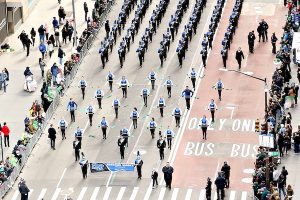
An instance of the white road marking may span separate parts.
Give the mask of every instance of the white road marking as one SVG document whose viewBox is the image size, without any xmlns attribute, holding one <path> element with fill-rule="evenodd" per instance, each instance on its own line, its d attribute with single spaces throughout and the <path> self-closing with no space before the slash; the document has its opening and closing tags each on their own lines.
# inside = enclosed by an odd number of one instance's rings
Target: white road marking
<svg viewBox="0 0 300 200">
<path fill-rule="evenodd" d="M 107 188 L 104 195 L 103 200 L 108 200 L 109 198 L 110 193 L 112 189 L 112 187 L 107 187 Z"/>
<path fill-rule="evenodd" d="M 243 191 L 242 193 L 241 200 L 247 200 L 247 192 Z"/>
<path fill-rule="evenodd" d="M 62 174 L 56 187 L 57 188 L 58 188 L 63 178 L 65 173 L 66 173 L 67 168 L 65 168 Z"/>
<path fill-rule="evenodd" d="M 57 200 L 58 197 L 61 190 L 61 188 L 56 188 L 56 189 L 53 196 L 52 196 L 51 200 Z"/>
<path fill-rule="evenodd" d="M 30 189 L 30 191 L 28 195 L 28 198 L 30 198 L 30 195 L 31 197 L 33 190 L 34 192 L 34 189 Z"/>
<path fill-rule="evenodd" d="M 218 196 L 216 191 L 214 194 L 214 196 L 213 200 L 217 200 L 218 198 L 217 199 Z"/>
<path fill-rule="evenodd" d="M 111 172 L 107 182 L 106 185 L 106 187 L 108 187 L 113 174 L 115 173 L 113 172 Z"/>
<path fill-rule="evenodd" d="M 148 200 L 150 197 L 151 193 L 153 189 L 152 188 L 152 181 L 151 181 L 148 188 L 145 196 L 144 195 L 144 200 Z"/>
<path fill-rule="evenodd" d="M 120 191 L 119 192 L 116 200 L 122 200 L 122 198 L 126 189 L 126 187 L 121 187 Z"/>
<path fill-rule="evenodd" d="M 85 194 L 87 190 L 87 187 L 83 187 L 77 199 L 78 200 L 82 200 L 83 199 Z"/>
<path fill-rule="evenodd" d="M 234 200 L 235 199 L 236 191 L 231 191 L 230 194 L 229 200 Z"/>
<path fill-rule="evenodd" d="M 17 200 L 18 194 L 19 196 L 19 191 L 16 190 L 14 193 L 14 194 L 11 200 Z"/>
<path fill-rule="evenodd" d="M 37 200 L 42 200 L 44 197 L 46 193 L 47 189 L 45 188 L 43 188 Z"/>
<path fill-rule="evenodd" d="M 199 200 L 205 200 L 206 189 L 205 191 L 205 189 L 201 189 L 199 197 Z"/>
<path fill-rule="evenodd" d="M 246 66 L 249 54 L 248 53 L 245 59 L 245 61 L 243 67 L 244 69 Z"/>
<path fill-rule="evenodd" d="M 139 188 L 140 187 L 134 187 L 133 191 L 130 197 L 130 200 L 134 200 L 138 192 Z"/>
<path fill-rule="evenodd" d="M 171 198 L 171 200 L 176 200 L 177 199 L 178 191 L 179 193 L 179 188 L 174 188 L 173 191 Z"/>
<path fill-rule="evenodd" d="M 163 200 L 166 189 L 165 187 L 162 187 L 159 194 L 158 200 Z"/>
<path fill-rule="evenodd" d="M 188 189 L 185 197 L 185 200 L 190 200 L 191 198 L 192 193 L 192 189 Z"/>
<path fill-rule="evenodd" d="M 90 199 L 91 200 L 96 200 L 97 198 L 98 193 L 100 189 L 100 187 L 95 187 L 95 188 Z"/>
<path fill-rule="evenodd" d="M 217 166 L 214 177 L 212 180 L 215 180 L 217 178 L 220 164 L 220 163 L 218 158 L 218 162 Z M 212 190 L 214 188 L 215 184 L 212 184 Z"/>
</svg>

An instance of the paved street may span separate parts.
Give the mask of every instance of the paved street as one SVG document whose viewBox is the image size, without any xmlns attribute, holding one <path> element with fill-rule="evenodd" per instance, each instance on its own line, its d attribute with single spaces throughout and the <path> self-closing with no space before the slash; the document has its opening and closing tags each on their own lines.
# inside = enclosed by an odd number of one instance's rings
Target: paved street
<svg viewBox="0 0 300 200">
<path fill-rule="evenodd" d="M 76 200 L 94 199 L 156 199 L 160 200 L 167 199 L 205 199 L 205 189 L 207 176 L 214 180 L 226 160 L 231 167 L 230 188 L 226 190 L 226 200 L 245 200 L 252 199 L 252 181 L 251 177 L 258 145 L 258 137 L 254 130 L 255 120 L 264 116 L 264 83 L 233 72 L 218 70 L 222 67 L 221 44 L 235 0 L 226 0 L 223 12 L 208 59 L 206 69 L 203 68 L 200 54 L 202 37 L 207 30 L 216 0 L 208 1 L 197 29 L 197 34 L 193 36 L 181 69 L 179 65 L 176 50 L 177 45 L 196 0 L 190 0 L 190 6 L 184 15 L 174 42 L 172 42 L 164 66 L 160 68 L 160 62 L 157 51 L 168 23 L 176 8 L 177 1 L 171 1 L 159 27 L 146 53 L 144 65 L 140 68 L 137 54 L 138 42 L 148 24 L 152 12 L 159 1 L 152 0 L 135 40 L 126 56 L 123 68 L 120 67 L 117 51 L 119 44 L 125 35 L 130 23 L 126 24 L 125 29 L 117 40 L 106 67 L 102 69 L 99 51 L 100 43 L 106 35 L 104 28 L 100 30 L 96 40 L 80 67 L 76 77 L 70 87 L 62 98 L 59 106 L 50 122 L 56 127 L 60 119 L 64 118 L 69 124 L 66 134 L 66 140 L 62 140 L 59 129 L 57 135 L 56 150 L 51 150 L 46 131 L 38 142 L 20 176 L 25 179 L 30 190 L 29 199 L 61 200 L 68 196 Z M 277 32 L 278 38 L 282 33 L 282 26 L 287 9 L 280 3 L 269 0 L 261 2 L 245 0 L 237 29 L 229 52 L 227 65 L 229 69 L 238 69 L 234 54 L 240 46 L 246 55 L 241 70 L 263 78 L 267 78 L 269 85 L 274 68 L 270 42 L 255 44 L 254 54 L 249 54 L 247 40 L 248 31 L 256 30 L 259 21 L 264 18 L 270 26 L 269 33 Z M 19 42 L 11 37 L 12 43 L 18 47 L 14 53 L 2 55 L 0 65 L 10 66 L 11 80 L 7 95 L 2 94 L 1 98 L 7 98 L 1 106 L 7 109 L 13 99 L 24 97 L 5 118 L 1 115 L 1 121 L 6 120 L 11 126 L 12 132 L 22 132 L 23 120 L 32 101 L 39 98 L 39 90 L 32 94 L 25 93 L 22 89 L 23 82 L 16 79 L 23 74 L 25 66 L 31 65 L 41 84 L 39 69 L 36 62 L 39 49 L 35 49 L 27 60 Z M 134 163 L 137 151 L 141 151 L 141 156 L 144 163 L 142 170 L 143 177 L 138 181 L 136 172 L 98 173 L 88 173 L 88 178 L 83 180 L 79 163 L 75 159 L 73 145 L 74 133 L 77 127 L 84 129 L 82 149 L 89 162 Z M 158 137 L 157 130 L 155 139 L 151 138 L 150 132 L 147 128 L 151 117 L 155 118 L 159 130 L 163 132 L 169 127 L 176 133 L 171 150 L 165 149 L 165 159 L 161 162 L 156 144 Z M 215 99 L 217 105 L 216 120 L 208 129 L 207 140 L 203 140 L 199 120 L 205 114 L 212 121 L 207 107 L 211 99 Z M 199 74 L 190 112 L 186 109 L 185 99 L 180 95 L 187 85 L 193 87 L 188 75 L 193 67 Z M 124 126 L 130 130 L 129 146 L 125 151 L 125 159 L 121 160 L 117 142 L 120 131 Z M 174 168 L 172 190 L 166 189 L 161 170 L 168 160 Z M 31 27 L 31 18 L 35 25 L 41 23 L 36 17 L 45 1 L 41 0 L 29 18 L 18 31 L 19 32 L 25 27 Z M 69 98 L 73 98 L 78 105 L 75 122 L 70 122 L 70 113 L 66 110 Z M 219 78 L 223 80 L 226 89 L 222 95 L 222 101 L 217 100 L 217 91 L 211 88 Z M 177 105 L 184 111 L 180 128 L 175 128 L 175 120 L 171 113 Z M 122 92 L 118 83 L 123 75 L 130 83 L 127 99 L 122 98 Z M 102 132 L 98 125 L 104 115 L 109 123 L 107 140 L 102 140 Z M 97 102 L 93 95 L 98 87 L 105 92 L 102 109 L 98 109 Z M 115 20 L 121 8 L 122 2 L 117 1 L 107 18 L 111 22 Z M 85 110 L 90 104 L 96 109 L 93 126 L 89 126 L 88 117 Z M 133 129 L 130 113 L 136 107 L 140 115 L 137 129 Z M 152 189 L 151 171 L 154 167 L 159 173 L 159 187 Z M 78 83 L 83 75 L 87 82 L 86 97 L 83 101 Z M 16 183 L 12 190 L 5 196 L 4 200 L 13 200 L 20 199 Z M 168 98 L 164 83 L 169 75 L 173 81 L 172 98 Z M 157 78 L 154 90 L 150 90 L 151 85 L 147 77 L 151 69 L 156 72 Z M 116 76 L 112 93 L 105 78 L 110 70 Z M 119 119 L 115 118 L 114 111 L 111 106 L 114 98 L 120 99 Z M 143 100 L 139 93 L 145 87 L 149 88 L 148 107 L 144 107 Z M 159 97 L 164 97 L 166 101 L 164 117 L 160 117 L 158 102 Z M 77 1 L 76 6 L 79 19 L 83 19 L 83 2 Z M 55 1 L 42 8 L 56 13 L 57 6 Z M 213 186 L 212 199 L 216 200 L 215 186 Z M 80 34 L 85 24 L 79 20 Z M 135 16 L 132 10 L 128 22 Z M 71 52 L 71 44 L 64 49 Z M 9 59 L 13 55 L 23 59 Z M 296 180 L 289 179 L 290 183 L 295 185 Z M 70 10 L 70 2 L 64 6 Z M 2 57 L 8 60 L 3 63 Z M 47 13 L 49 20 L 52 15 Z M 93 1 L 87 1 L 89 6 Z M 48 63 L 52 64 L 54 58 Z M 15 119 L 10 121 L 5 119 Z"/>
</svg>

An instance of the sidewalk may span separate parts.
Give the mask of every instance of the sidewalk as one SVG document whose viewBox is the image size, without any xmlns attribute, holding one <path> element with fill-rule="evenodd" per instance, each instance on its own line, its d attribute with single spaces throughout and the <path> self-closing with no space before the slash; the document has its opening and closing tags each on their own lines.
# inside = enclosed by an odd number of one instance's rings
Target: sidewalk
<svg viewBox="0 0 300 200">
<path fill-rule="evenodd" d="M 295 154 L 293 149 L 292 149 L 287 156 L 282 157 L 280 166 L 285 166 L 289 173 L 288 177 L 287 178 L 287 184 L 291 184 L 292 187 L 294 191 L 294 194 L 293 199 L 300 199 L 300 184 L 299 179 L 300 181 L 300 175 L 299 171 L 300 167 L 300 156 L 299 154 Z M 297 105 L 293 108 L 286 110 L 286 113 L 290 112 L 292 116 L 292 122 L 293 132 L 296 132 L 298 129 L 298 125 L 300 125 L 300 110 L 299 99 L 298 101 L 298 105 Z M 298 80 L 297 79 L 297 66 L 292 64 L 291 63 L 292 74 L 292 78 L 290 82 L 291 83 L 299 84 Z"/>
<path fill-rule="evenodd" d="M 53 34 L 52 19 L 54 16 L 58 17 L 58 9 L 60 5 L 55 1 L 40 0 L 24 23 L 19 27 L 15 34 L 8 37 L 7 42 L 15 51 L 9 53 L 5 53 L 0 56 L 0 69 L 7 68 L 10 74 L 10 80 L 7 89 L 7 93 L 0 92 L 0 123 L 6 122 L 11 131 L 10 136 L 10 148 L 4 148 L 4 156 L 9 154 L 24 130 L 24 125 L 23 121 L 28 112 L 31 105 L 34 100 L 40 100 L 40 89 L 43 82 L 38 61 L 41 56 L 38 47 L 39 43 L 38 36 L 38 31 L 34 48 L 31 45 L 30 54 L 27 58 L 26 55 L 26 50 L 23 50 L 23 46 L 18 38 L 23 29 L 29 35 L 31 28 L 34 27 L 36 31 L 40 25 L 48 24 L 49 36 Z M 33 93 L 28 93 L 23 90 L 24 78 L 23 72 L 27 66 L 30 66 L 31 70 L 34 75 L 34 77 L 38 84 L 38 89 Z M 84 19 L 83 1 L 76 1 L 75 3 L 77 26 L 78 38 L 86 27 L 86 23 Z M 61 6 L 66 10 L 66 19 L 72 19 L 72 1 L 62 1 Z M 47 65 L 45 69 L 45 75 L 48 68 L 49 70 L 54 62 L 58 63 L 57 52 L 57 48 L 55 48 L 53 55 L 51 59 L 47 58 L 45 61 Z M 72 42 L 61 46 L 66 53 L 65 60 L 69 59 L 72 51 Z M 91 16 L 93 5 L 94 7 L 94 1 L 87 1 L 89 9 L 89 16 Z M 61 36 L 61 28 L 60 30 L 60 38 Z"/>
</svg>

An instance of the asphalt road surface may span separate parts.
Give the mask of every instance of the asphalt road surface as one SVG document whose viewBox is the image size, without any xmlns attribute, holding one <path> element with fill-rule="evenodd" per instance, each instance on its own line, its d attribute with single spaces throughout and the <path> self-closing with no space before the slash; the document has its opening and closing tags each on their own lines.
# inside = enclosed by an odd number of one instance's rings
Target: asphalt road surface
<svg viewBox="0 0 300 200">
<path fill-rule="evenodd" d="M 64 118 L 69 122 L 70 116 L 66 109 L 69 98 L 74 98 L 80 108 L 76 111 L 76 123 L 70 123 L 66 135 L 67 139 L 62 141 L 59 133 L 57 139 L 56 150 L 51 150 L 47 140 L 47 132 L 39 141 L 21 175 L 26 181 L 31 190 L 30 199 L 60 200 L 67 196 L 80 200 L 87 199 L 205 199 L 205 192 L 206 178 L 210 176 L 213 180 L 225 160 L 231 165 L 231 187 L 226 192 L 226 199 L 234 200 L 238 199 L 242 200 L 251 199 L 251 185 L 249 181 L 251 171 L 256 153 L 254 149 L 259 141 L 256 134 L 252 131 L 254 120 L 263 116 L 264 108 L 264 87 L 263 83 L 236 73 L 220 71 L 222 65 L 220 53 L 220 46 L 234 2 L 230 0 L 226 2 L 223 15 L 208 60 L 207 69 L 203 70 L 200 54 L 200 43 L 204 34 L 207 30 L 211 13 L 216 1 L 208 1 L 201 18 L 197 31 L 190 44 L 182 68 L 180 68 L 175 50 L 181 35 L 176 36 L 175 41 L 171 45 L 167 60 L 161 69 L 157 52 L 162 35 L 166 30 L 166 26 L 176 7 L 176 3 L 172 1 L 169 6 L 160 26 L 145 56 L 145 62 L 140 69 L 136 51 L 139 39 L 148 25 L 148 19 L 157 2 L 153 0 L 134 42 L 126 56 L 126 60 L 122 69 L 119 66 L 117 51 L 118 44 L 125 33 L 119 37 L 105 69 L 102 69 L 98 50 L 105 31 L 101 29 L 98 39 L 81 65 L 76 78 L 64 97 L 51 122 L 56 125 L 59 119 Z M 228 67 L 233 69 L 237 68 L 234 58 L 234 54 L 238 46 L 242 46 L 246 58 L 243 62 L 242 71 L 251 71 L 257 76 L 270 78 L 273 69 L 270 43 L 255 44 L 255 55 L 248 55 L 246 37 L 249 31 L 256 30 L 257 23 L 262 17 L 269 23 L 270 33 L 276 31 L 280 34 L 280 27 L 283 21 L 273 16 L 276 12 L 281 18 L 285 11 L 283 7 L 270 1 L 257 5 L 253 2 L 245 1 L 242 13 L 229 55 Z M 144 164 L 142 170 L 143 177 L 138 181 L 136 172 L 120 172 L 112 174 L 108 172 L 89 174 L 86 180 L 82 179 L 80 166 L 75 160 L 72 144 L 77 126 L 85 130 L 83 138 L 82 150 L 90 162 L 111 162 L 134 163 L 138 149 L 142 154 Z M 228 90 L 224 91 L 222 103 L 216 100 L 219 109 L 216 114 L 216 122 L 208 129 L 208 137 L 206 141 L 202 140 L 201 131 L 198 127 L 199 121 L 203 114 L 210 116 L 209 111 L 205 110 L 211 98 L 217 99 L 217 92 L 211 88 L 220 76 Z M 175 133 L 172 151 L 166 149 L 165 160 L 161 162 L 156 144 L 157 136 L 153 140 L 147 127 L 151 117 L 155 118 L 160 130 L 164 131 L 169 125 Z M 196 94 L 192 101 L 192 109 L 188 112 L 185 108 L 185 101 L 180 94 L 187 84 L 191 87 L 191 82 L 187 75 L 193 66 L 201 77 L 205 74 L 204 78 L 198 78 L 197 83 Z M 113 93 L 109 91 L 105 78 L 109 71 L 113 71 L 117 82 L 125 75 L 131 85 L 128 91 L 128 98 L 123 100 L 121 91 L 115 83 L 113 87 Z M 106 93 L 101 111 L 96 108 L 93 127 L 89 126 L 85 110 L 89 104 L 97 108 L 97 102 L 94 96 L 95 90 L 99 87 Z M 129 127 L 131 134 L 129 141 L 129 146 L 125 151 L 125 159 L 121 161 L 117 144 L 120 128 Z M 148 107 L 144 107 L 140 92 L 143 87 L 151 88 L 147 75 L 152 69 L 158 74 L 155 89 L 151 91 L 148 101 Z M 174 168 L 173 187 L 171 191 L 165 188 L 162 178 L 161 169 L 165 164 L 169 160 Z M 178 105 L 184 112 L 181 127 L 175 129 L 175 119 L 171 116 L 172 110 Z M 102 139 L 102 132 L 97 126 L 104 115 L 110 124 L 107 141 Z M 175 85 L 172 92 L 172 98 L 167 98 L 167 92 L 163 84 L 169 74 Z M 159 170 L 159 187 L 153 190 L 151 186 L 151 172 L 154 167 Z M 132 122 L 129 117 L 134 107 L 138 108 L 140 115 L 137 129 L 133 130 Z M 77 84 L 83 75 L 87 81 L 86 97 L 83 101 Z M 161 118 L 157 106 L 159 96 L 164 96 L 166 101 L 165 116 Z M 110 105 L 115 97 L 120 99 L 119 119 L 115 119 L 113 109 Z M 183 30 L 183 26 L 187 21 L 195 1 L 191 0 L 189 9 L 185 14 L 179 29 L 180 34 Z M 107 18 L 111 21 L 115 20 L 121 5 L 119 1 Z M 19 198 L 15 185 L 5 198 L 13 200 Z M 260 13 L 249 12 L 255 7 L 260 7 Z M 215 189 L 212 198 L 216 200 Z M 132 13 L 128 19 L 134 18 Z"/>
</svg>

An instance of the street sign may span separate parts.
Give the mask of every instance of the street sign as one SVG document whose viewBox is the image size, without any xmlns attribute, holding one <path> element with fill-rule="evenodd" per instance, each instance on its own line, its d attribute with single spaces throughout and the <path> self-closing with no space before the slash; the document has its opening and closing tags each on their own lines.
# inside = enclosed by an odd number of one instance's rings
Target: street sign
<svg viewBox="0 0 300 200">
<path fill-rule="evenodd" d="M 273 135 L 270 134 L 266 135 L 259 134 L 259 145 L 263 147 L 272 148 L 274 148 L 274 139 Z"/>
<path fill-rule="evenodd" d="M 90 163 L 90 167 L 91 173 L 94 173 L 106 171 L 114 172 L 123 171 L 134 171 L 135 164 L 131 164 L 113 163 Z"/>
</svg>

